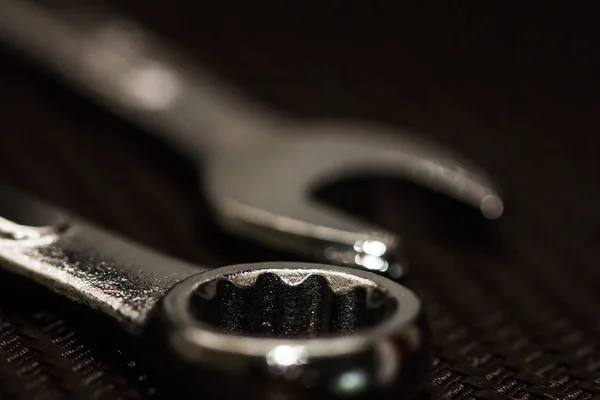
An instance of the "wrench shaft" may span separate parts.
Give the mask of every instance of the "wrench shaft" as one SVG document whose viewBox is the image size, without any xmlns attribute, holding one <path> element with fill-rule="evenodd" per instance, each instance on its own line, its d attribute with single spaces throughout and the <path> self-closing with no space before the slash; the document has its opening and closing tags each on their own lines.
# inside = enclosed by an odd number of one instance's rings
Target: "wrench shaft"
<svg viewBox="0 0 600 400">
<path fill-rule="evenodd" d="M 85 2 L 66 0 L 1 0 L 0 5 L 0 35 L 3 41 L 29 59 L 43 66 L 51 73 L 113 112 L 161 136 L 169 143 L 188 153 L 193 158 L 210 155 L 256 143 L 273 129 L 267 128 L 277 119 L 272 113 L 227 88 L 208 72 L 198 67 L 136 23 L 101 2 Z"/>
<path fill-rule="evenodd" d="M 120 322 L 126 330 L 136 333 L 142 330 L 151 312 L 157 303 L 171 287 L 181 280 L 202 270 L 158 254 L 85 222 L 71 217 L 61 211 L 11 190 L 2 187 L 0 202 L 2 213 L 0 220 L 0 261 L 4 267 L 15 273 L 31 279 L 75 301 L 101 311 Z M 18 223 L 32 215 L 42 215 L 35 221 L 38 226 L 34 227 Z"/>
</svg>

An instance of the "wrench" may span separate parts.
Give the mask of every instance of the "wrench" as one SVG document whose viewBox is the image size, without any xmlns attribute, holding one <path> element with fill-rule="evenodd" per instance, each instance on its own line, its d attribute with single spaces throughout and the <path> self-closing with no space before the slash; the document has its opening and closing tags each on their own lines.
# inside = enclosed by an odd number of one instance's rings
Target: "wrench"
<svg viewBox="0 0 600 400">
<path fill-rule="evenodd" d="M 430 365 L 430 339 L 419 301 L 410 290 L 386 278 L 370 272 L 346 267 L 282 262 L 235 265 L 213 269 L 187 264 L 153 252 L 39 201 L 7 188 L 0 188 L 0 268 L 24 276 L 81 305 L 112 320 L 136 340 L 160 376 L 166 376 L 169 383 L 207 398 L 264 399 L 360 398 L 368 396 L 406 398 L 420 389 Z"/>
<path fill-rule="evenodd" d="M 50 0 L 0 0 L 0 36 L 4 42 L 106 108 L 160 136 L 202 167 L 204 190 L 215 211 L 218 223 L 229 231 L 268 245 L 297 252 L 321 262 L 358 267 L 396 278 L 402 276 L 406 268 L 400 237 L 312 200 L 309 196 L 314 188 L 357 172 L 397 176 L 417 183 L 477 208 L 489 219 L 499 218 L 503 211 L 503 203 L 492 180 L 479 168 L 449 151 L 411 136 L 382 126 L 326 121 L 301 122 L 280 115 L 232 90 L 228 89 L 211 75 L 183 58 L 139 25 L 96 1 Z"/>
</svg>

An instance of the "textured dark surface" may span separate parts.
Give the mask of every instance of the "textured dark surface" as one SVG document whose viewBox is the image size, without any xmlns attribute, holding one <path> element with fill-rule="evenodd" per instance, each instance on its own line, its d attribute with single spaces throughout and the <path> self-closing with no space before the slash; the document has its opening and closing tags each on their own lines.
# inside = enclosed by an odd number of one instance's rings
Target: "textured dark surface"
<svg viewBox="0 0 600 400">
<path fill-rule="evenodd" d="M 302 117 L 323 115 L 373 119 L 412 129 L 461 151 L 486 168 L 505 190 L 507 205 L 505 217 L 497 223 L 484 223 L 473 211 L 396 180 L 358 179 L 321 190 L 321 198 L 405 235 L 414 269 L 408 283 L 425 301 L 435 340 L 435 360 L 428 390 L 432 398 L 481 399 L 600 399 L 600 269 L 597 264 L 600 235 L 599 187 L 600 157 L 597 44 L 592 34 L 596 27 L 592 11 L 575 6 L 516 9 L 510 2 L 502 9 L 408 6 L 345 5 L 343 9 L 325 11 L 305 2 L 286 7 L 253 2 L 204 8 L 203 2 L 182 1 L 175 3 L 131 0 L 124 4 L 129 10 L 263 101 Z M 274 254 L 223 235 L 213 225 L 206 202 L 195 187 L 197 176 L 192 166 L 129 125 L 90 106 L 5 56 L 0 59 L 0 178 L 149 245 L 188 260 L 215 265 L 278 258 Z M 136 376 L 145 374 L 133 354 L 122 354 L 120 337 L 86 327 L 79 315 L 31 287 L 15 287 L 10 277 L 0 276 L 0 394 L 5 395 L 94 398 L 141 398 L 152 392 L 151 383 L 140 385 Z"/>
</svg>

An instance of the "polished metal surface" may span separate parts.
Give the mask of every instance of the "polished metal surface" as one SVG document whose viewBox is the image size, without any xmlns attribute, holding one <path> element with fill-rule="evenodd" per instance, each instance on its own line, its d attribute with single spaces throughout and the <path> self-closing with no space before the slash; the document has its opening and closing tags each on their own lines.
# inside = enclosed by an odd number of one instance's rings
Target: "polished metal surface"
<svg viewBox="0 0 600 400">
<path fill-rule="evenodd" d="M 85 222 L 74 218 L 39 201 L 5 187 L 0 187 L 0 259 L 1 267 L 32 279 L 73 300 L 99 310 L 120 322 L 127 331 L 138 332 L 143 327 L 160 298 L 177 282 L 198 272 L 198 268 L 164 256 L 103 231 Z"/>
<path fill-rule="evenodd" d="M 330 121 L 299 121 L 279 115 L 268 108 L 227 89 L 212 76 L 183 58 L 139 25 L 98 2 L 80 2 L 65 0 L 0 0 L 0 33 L 2 41 L 38 63 L 105 107 L 159 135 L 203 166 L 205 190 L 215 209 L 218 219 L 225 228 L 254 240 L 309 256 L 316 260 L 366 269 L 394 278 L 402 276 L 405 269 L 401 240 L 398 236 L 312 200 L 309 195 L 315 187 L 356 173 L 394 176 L 409 180 L 478 208 L 487 219 L 499 218 L 503 211 L 503 204 L 495 184 L 481 169 L 449 151 L 418 139 L 413 135 L 362 123 Z"/>
<path fill-rule="evenodd" d="M 0 188 L 0 267 L 38 282 L 56 293 L 113 318 L 129 333 L 143 339 L 147 334 L 152 321 L 163 320 L 161 348 L 145 348 L 151 356 L 166 353 L 205 375 L 196 373 L 189 385 L 195 386 L 198 380 L 219 376 L 222 382 L 238 383 L 247 378 L 258 398 L 264 398 L 276 386 L 281 399 L 309 398 L 317 392 L 344 398 L 374 392 L 404 393 L 409 385 L 414 392 L 424 378 L 429 365 L 427 336 L 424 331 L 420 302 L 410 290 L 386 278 L 360 270 L 328 265 L 278 262 L 237 265 L 212 269 L 190 265 L 160 255 L 8 188 Z M 417 384 L 405 380 L 419 370 Z M 227 384 L 216 389 L 229 394 Z M 307 397 L 299 397 L 298 390 L 304 391 Z M 246 393 L 240 398 L 255 398 Z"/>
</svg>

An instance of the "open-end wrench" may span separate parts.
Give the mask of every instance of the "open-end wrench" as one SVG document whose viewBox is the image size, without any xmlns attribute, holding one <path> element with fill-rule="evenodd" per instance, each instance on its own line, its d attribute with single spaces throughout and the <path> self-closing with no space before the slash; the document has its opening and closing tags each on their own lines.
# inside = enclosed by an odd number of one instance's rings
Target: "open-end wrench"
<svg viewBox="0 0 600 400">
<path fill-rule="evenodd" d="M 404 269 L 399 237 L 313 201 L 310 197 L 311 190 L 320 185 L 356 172 L 397 176 L 413 181 L 480 209 L 485 217 L 495 219 L 502 214 L 503 204 L 491 179 L 477 167 L 453 153 L 405 134 L 370 125 L 324 121 L 302 122 L 283 117 L 229 90 L 207 73 L 176 54 L 137 24 L 96 1 L 50 0 L 0 0 L 0 34 L 3 42 L 24 54 L 107 108 L 161 136 L 203 166 L 204 190 L 216 211 L 217 219 L 228 230 L 266 244 L 301 253 L 319 261 L 365 268 L 395 278 L 401 276 Z"/>
<path fill-rule="evenodd" d="M 364 398 L 408 398 L 422 385 L 430 364 L 428 332 L 418 299 L 406 288 L 384 277 L 362 270 L 318 264 L 285 263 L 261 263 L 229 266 L 213 269 L 186 264 L 153 252 L 13 190 L 0 187 L 0 267 L 38 282 L 55 292 L 110 318 L 136 338 L 151 365 L 156 362 L 158 376 L 167 375 L 169 384 L 188 392 L 202 394 L 202 398 L 263 399 Z"/>
</svg>

